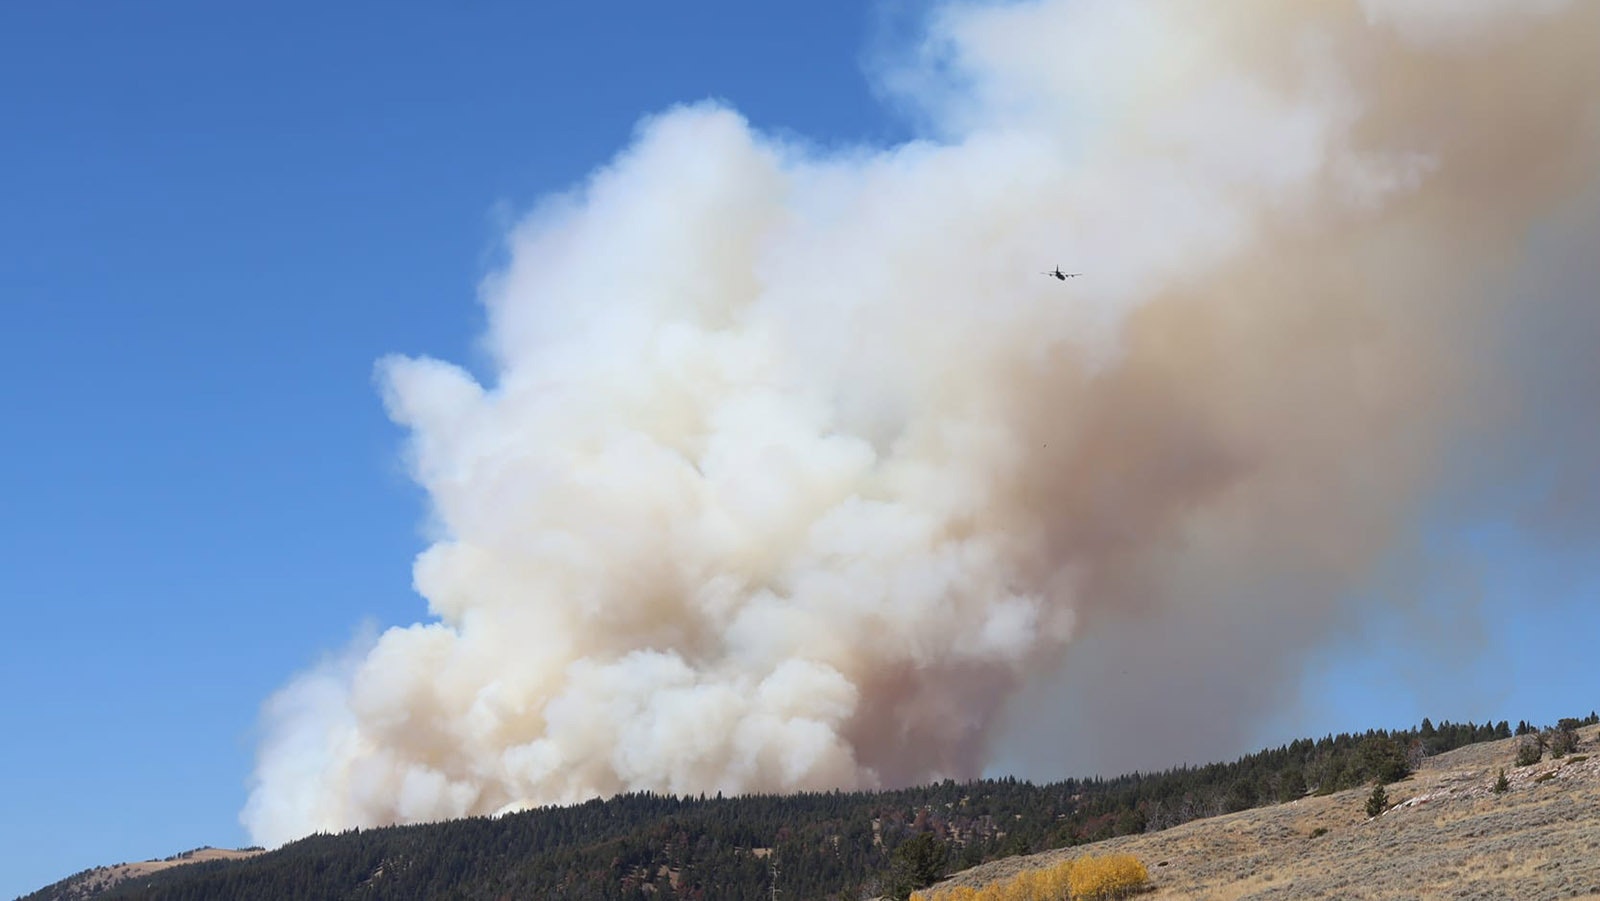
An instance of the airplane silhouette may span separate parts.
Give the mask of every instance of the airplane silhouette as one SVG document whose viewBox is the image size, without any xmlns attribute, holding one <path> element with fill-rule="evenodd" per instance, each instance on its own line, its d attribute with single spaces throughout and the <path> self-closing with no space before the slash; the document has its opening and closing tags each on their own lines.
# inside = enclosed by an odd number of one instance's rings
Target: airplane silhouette
<svg viewBox="0 0 1600 901">
<path fill-rule="evenodd" d="M 1069 277 L 1075 277 L 1080 275 L 1083 273 L 1064 273 L 1061 271 L 1059 265 L 1053 271 L 1041 273 L 1048 276 L 1052 276 L 1060 280 L 1064 280 Z"/>
</svg>

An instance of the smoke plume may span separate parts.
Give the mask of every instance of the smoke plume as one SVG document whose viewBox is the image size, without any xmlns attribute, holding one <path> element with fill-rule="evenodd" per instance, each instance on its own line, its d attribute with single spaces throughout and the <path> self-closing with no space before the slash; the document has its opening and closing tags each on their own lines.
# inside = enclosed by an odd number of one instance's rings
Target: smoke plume
<svg viewBox="0 0 1600 901">
<path fill-rule="evenodd" d="M 1365 0 L 1197 5 L 1174 0 L 943 5 L 918 43 L 875 73 L 886 97 L 925 124 L 925 139 L 894 147 L 824 151 L 754 132 L 736 112 L 710 103 L 672 109 L 641 123 L 634 143 L 573 193 L 544 202 L 508 236 L 509 263 L 484 284 L 493 384 L 437 359 L 387 358 L 379 368 L 391 417 L 410 431 L 409 464 L 431 499 L 433 543 L 414 563 L 428 621 L 384 632 L 337 664 L 297 678 L 272 699 L 245 825 L 269 846 L 312 831 L 483 814 L 634 790 L 728 793 L 887 786 L 978 774 L 994 753 L 1007 704 L 1079 654 L 1107 667 L 1084 686 L 1107 747 L 1160 732 L 1167 756 L 1221 743 L 1220 734 L 1291 701 L 1297 658 L 1360 616 L 1364 588 L 1410 547 L 1462 441 L 1529 425 L 1525 399 L 1543 380 L 1500 335 L 1510 313 L 1593 324 L 1593 283 L 1520 295 L 1530 229 L 1575 203 L 1593 210 L 1600 151 L 1600 3 Z M 1040 274 L 1057 263 L 1084 276 L 1060 282 Z M 1028 708 L 1048 719 L 1051 691 Z"/>
</svg>

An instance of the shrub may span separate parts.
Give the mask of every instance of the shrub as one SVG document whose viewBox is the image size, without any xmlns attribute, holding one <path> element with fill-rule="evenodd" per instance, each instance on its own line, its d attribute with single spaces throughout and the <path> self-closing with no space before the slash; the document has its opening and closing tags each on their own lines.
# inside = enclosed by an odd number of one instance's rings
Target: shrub
<svg viewBox="0 0 1600 901">
<path fill-rule="evenodd" d="M 1042 868 L 1022 873 L 1012 879 L 1010 892 L 1003 896 L 1008 901 L 1053 901 L 1066 898 L 1069 890 L 1070 874 L 1073 868 L 1073 862 L 1069 861 L 1049 868 Z"/>
<path fill-rule="evenodd" d="M 1515 763 L 1518 767 L 1528 766 L 1537 763 L 1542 759 L 1543 743 L 1525 735 L 1518 745 Z"/>
<path fill-rule="evenodd" d="M 986 885 L 980 889 L 962 886 L 945 889 L 935 892 L 917 892 L 911 896 L 912 901 L 1065 901 L 1069 892 L 1069 875 L 1074 865 L 1074 861 L 1065 861 L 1057 865 L 1025 871 L 1008 879 Z"/>
<path fill-rule="evenodd" d="M 1144 865 L 1134 856 L 1127 854 L 1112 854 L 1099 857 L 1090 856 L 1075 860 L 1068 874 L 1068 883 L 1072 898 L 1077 899 L 1104 899 L 1124 897 L 1145 887 L 1149 881 L 1148 873 Z"/>
<path fill-rule="evenodd" d="M 1328 833 L 1328 828 L 1324 827 L 1316 827 L 1310 834 L 1311 839 L 1318 838 Z"/>
<path fill-rule="evenodd" d="M 1501 768 L 1498 777 L 1493 786 L 1494 793 L 1505 793 L 1509 788 L 1509 783 L 1503 768 Z"/>
<path fill-rule="evenodd" d="M 1560 758 L 1575 750 L 1578 746 L 1579 738 L 1576 731 L 1580 722 L 1575 719 L 1567 718 L 1560 721 L 1557 728 L 1552 731 L 1549 737 L 1549 746 L 1553 758 Z"/>
</svg>

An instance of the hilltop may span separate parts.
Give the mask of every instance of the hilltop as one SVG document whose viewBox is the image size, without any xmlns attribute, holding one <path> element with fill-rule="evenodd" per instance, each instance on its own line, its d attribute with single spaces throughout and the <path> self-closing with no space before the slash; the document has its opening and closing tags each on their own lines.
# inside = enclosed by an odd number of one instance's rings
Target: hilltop
<svg viewBox="0 0 1600 901">
<path fill-rule="evenodd" d="M 234 849 L 219 849 L 207 845 L 164 858 L 95 867 L 80 872 L 27 897 L 31 898 L 46 897 L 56 901 L 84 901 L 101 896 L 124 883 L 141 879 L 174 867 L 207 862 L 245 859 L 264 852 L 262 848 Z"/>
</svg>

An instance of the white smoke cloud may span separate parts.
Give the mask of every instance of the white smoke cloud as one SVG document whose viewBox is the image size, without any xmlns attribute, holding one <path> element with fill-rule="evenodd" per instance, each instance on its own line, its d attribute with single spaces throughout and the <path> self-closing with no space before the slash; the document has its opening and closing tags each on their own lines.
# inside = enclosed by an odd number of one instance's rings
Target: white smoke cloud
<svg viewBox="0 0 1600 901">
<path fill-rule="evenodd" d="M 1391 27 L 1411 42 L 1434 46 L 1448 46 L 1486 39 L 1501 31 L 1521 29 L 1528 19 L 1548 17 L 1566 8 L 1572 0 L 1360 0 L 1369 22 Z"/>
<path fill-rule="evenodd" d="M 1412 36 L 1457 20 L 1424 3 L 1372 2 L 1214 7 L 1157 1 L 950 5 L 933 17 L 927 43 L 882 78 L 940 137 L 880 150 L 823 155 L 755 133 L 735 112 L 708 104 L 676 108 L 642 123 L 635 144 L 576 192 L 540 207 L 509 237 L 510 263 L 483 286 L 496 379 L 487 386 L 440 360 L 391 358 L 379 367 L 392 417 L 410 430 L 412 471 L 430 495 L 437 539 L 414 566 L 430 621 L 385 632 L 344 667 L 295 679 L 273 701 L 245 825 L 269 846 L 312 831 L 488 813 L 638 789 L 679 792 L 876 787 L 979 772 L 993 752 L 1006 700 L 1097 637 L 1151 622 L 1147 661 L 1105 712 L 1105 742 L 1137 736 L 1157 709 L 1195 704 L 1223 729 L 1283 702 L 1273 680 L 1353 612 L 1348 596 L 1407 536 L 1460 416 L 1499 368 L 1478 337 L 1501 301 L 1474 288 L 1474 274 L 1515 261 L 1519 231 L 1596 171 L 1596 131 L 1573 124 L 1595 109 L 1597 7 L 1575 6 L 1534 18 L 1501 3 L 1492 14 L 1522 25 L 1466 54 L 1437 54 Z M 1057 262 L 1087 275 L 1061 284 L 1038 273 Z"/>
</svg>

